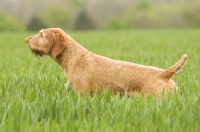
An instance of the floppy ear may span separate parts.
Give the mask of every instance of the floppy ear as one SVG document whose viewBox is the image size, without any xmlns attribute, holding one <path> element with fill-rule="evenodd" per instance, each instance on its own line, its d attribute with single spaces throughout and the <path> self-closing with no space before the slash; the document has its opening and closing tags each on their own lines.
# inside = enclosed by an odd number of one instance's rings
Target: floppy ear
<svg viewBox="0 0 200 132">
<path fill-rule="evenodd" d="M 54 32 L 52 35 L 53 40 L 51 49 L 51 53 L 53 58 L 56 59 L 61 55 L 66 47 L 66 42 L 64 34 L 63 34 L 59 32 Z"/>
</svg>

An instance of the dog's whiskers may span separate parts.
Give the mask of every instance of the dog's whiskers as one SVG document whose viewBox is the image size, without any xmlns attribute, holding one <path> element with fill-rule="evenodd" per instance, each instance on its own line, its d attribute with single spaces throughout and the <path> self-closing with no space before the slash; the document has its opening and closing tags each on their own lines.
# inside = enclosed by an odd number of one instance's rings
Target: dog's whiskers
<svg viewBox="0 0 200 132">
<path fill-rule="evenodd" d="M 44 53 L 42 52 L 44 51 L 36 50 L 31 50 L 31 52 L 39 58 L 40 57 L 42 57 Z"/>
</svg>

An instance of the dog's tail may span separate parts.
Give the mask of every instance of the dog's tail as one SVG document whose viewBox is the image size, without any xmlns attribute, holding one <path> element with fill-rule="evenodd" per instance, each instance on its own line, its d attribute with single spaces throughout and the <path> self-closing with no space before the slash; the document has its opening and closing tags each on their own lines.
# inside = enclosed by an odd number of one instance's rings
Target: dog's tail
<svg viewBox="0 0 200 132">
<path fill-rule="evenodd" d="M 161 72 L 160 76 L 163 78 L 168 79 L 172 78 L 174 74 L 180 70 L 185 63 L 188 57 L 187 58 L 187 54 L 186 54 L 181 57 L 181 58 L 176 64 L 169 68 Z"/>
</svg>

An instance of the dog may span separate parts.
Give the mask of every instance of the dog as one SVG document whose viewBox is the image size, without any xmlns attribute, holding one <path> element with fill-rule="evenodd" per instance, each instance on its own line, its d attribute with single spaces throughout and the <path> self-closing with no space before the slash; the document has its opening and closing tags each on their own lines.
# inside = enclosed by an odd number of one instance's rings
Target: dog
<svg viewBox="0 0 200 132">
<path fill-rule="evenodd" d="M 96 89 L 101 92 L 107 88 L 115 93 L 119 93 L 123 95 L 126 93 L 129 97 L 136 93 L 143 94 L 152 94 L 156 96 L 161 94 L 163 90 L 164 91 L 171 91 L 177 88 L 176 84 L 172 79 L 173 75 L 180 70 L 185 63 L 187 59 L 187 54 L 183 55 L 179 61 L 174 65 L 166 69 L 162 69 L 151 66 L 146 66 L 138 64 L 117 60 L 113 60 L 106 57 L 100 55 L 94 54 L 83 47 L 74 40 L 61 29 L 59 28 L 49 28 L 40 30 L 38 34 L 34 36 L 27 37 L 25 40 L 26 44 L 30 49 L 36 56 L 41 57 L 44 55 L 49 55 L 63 70 L 68 81 L 65 86 L 69 88 L 70 82 L 72 85 L 72 89 L 79 92 L 81 96 L 87 92 L 92 94 Z"/>
</svg>

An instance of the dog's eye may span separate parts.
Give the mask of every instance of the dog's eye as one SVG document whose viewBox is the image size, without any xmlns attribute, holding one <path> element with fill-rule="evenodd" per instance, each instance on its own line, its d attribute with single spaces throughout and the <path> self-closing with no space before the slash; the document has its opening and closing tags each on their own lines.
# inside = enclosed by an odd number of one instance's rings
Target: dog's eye
<svg viewBox="0 0 200 132">
<path fill-rule="evenodd" d="M 39 36 L 44 37 L 45 37 L 45 33 L 42 31 L 40 31 L 39 34 Z"/>
<path fill-rule="evenodd" d="M 43 32 L 40 32 L 40 36 L 44 37 L 43 36 Z"/>
</svg>

